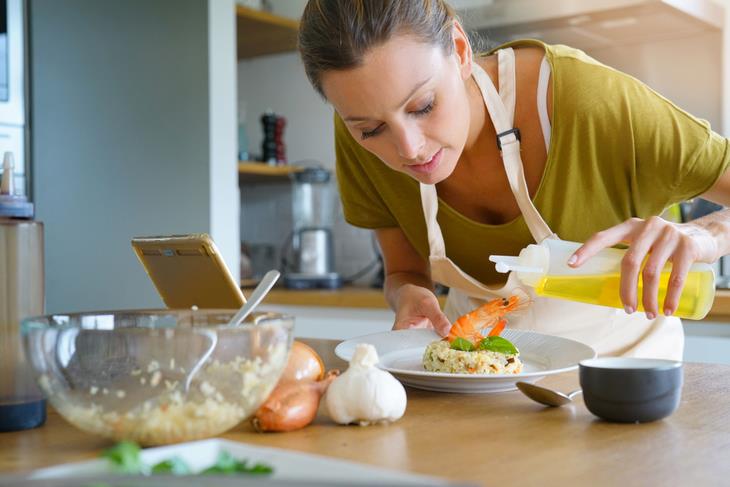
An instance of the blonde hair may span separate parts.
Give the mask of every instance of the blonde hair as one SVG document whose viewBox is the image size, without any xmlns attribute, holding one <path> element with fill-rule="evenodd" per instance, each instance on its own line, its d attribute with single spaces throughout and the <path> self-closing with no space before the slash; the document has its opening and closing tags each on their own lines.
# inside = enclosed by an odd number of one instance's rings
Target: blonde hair
<svg viewBox="0 0 730 487">
<path fill-rule="evenodd" d="M 452 7 L 442 0 L 309 0 L 304 10 L 300 24 L 298 39 L 298 47 L 308 79 L 317 92 L 324 97 L 321 81 L 322 73 L 329 70 L 347 70 L 361 65 L 364 56 L 370 49 L 386 42 L 395 34 L 410 35 L 422 41 L 441 46 L 447 56 L 453 51 L 452 28 L 457 18 Z"/>
</svg>

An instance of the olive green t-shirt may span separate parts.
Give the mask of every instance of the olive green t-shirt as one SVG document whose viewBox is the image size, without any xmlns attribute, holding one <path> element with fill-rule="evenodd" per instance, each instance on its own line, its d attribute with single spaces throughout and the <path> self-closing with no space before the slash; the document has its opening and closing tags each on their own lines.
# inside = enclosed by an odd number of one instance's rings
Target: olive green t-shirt
<svg viewBox="0 0 730 487">
<path fill-rule="evenodd" d="M 644 218 L 659 214 L 670 205 L 702 194 L 712 186 L 729 165 L 728 140 L 712 131 L 707 122 L 693 117 L 634 78 L 597 62 L 579 50 L 560 45 L 546 45 L 536 41 L 516 41 L 504 46 L 537 45 L 544 47 L 552 74 L 552 126 L 549 150 L 543 176 L 533 200 L 534 205 L 552 230 L 562 239 L 582 242 L 595 233 L 633 217 Z M 339 117 L 335 116 L 336 170 L 346 220 L 353 225 L 370 229 L 400 227 L 419 254 L 428 259 L 428 242 L 417 180 L 391 169 L 355 141 Z M 438 221 L 443 232 L 447 254 L 460 268 L 483 283 L 492 284 L 504 281 L 505 277 L 497 273 L 488 258 L 490 254 L 517 255 L 522 248 L 534 241 L 522 216 L 503 224 L 483 224 L 467 218 L 439 199 Z"/>
</svg>

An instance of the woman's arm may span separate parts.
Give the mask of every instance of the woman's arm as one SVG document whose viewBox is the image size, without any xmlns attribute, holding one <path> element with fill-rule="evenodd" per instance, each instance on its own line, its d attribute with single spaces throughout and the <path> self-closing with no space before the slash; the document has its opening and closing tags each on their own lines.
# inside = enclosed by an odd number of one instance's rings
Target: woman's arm
<svg viewBox="0 0 730 487">
<path fill-rule="evenodd" d="M 441 310 L 438 300 L 433 291 L 433 284 L 431 280 L 428 263 L 419 255 L 400 228 L 395 227 L 375 230 L 384 257 L 385 273 L 385 279 L 384 290 L 386 299 L 391 307 L 397 313 L 393 329 L 432 327 L 444 337 L 452 326 Z"/>
<path fill-rule="evenodd" d="M 665 315 L 670 315 L 675 311 L 691 265 L 695 262 L 711 263 L 730 253 L 730 210 L 724 209 L 683 224 L 669 222 L 658 217 L 645 219 L 635 218 L 595 234 L 575 253 L 576 259 L 572 265 L 577 267 L 604 248 L 623 242 L 631 244 L 622 262 L 621 285 L 621 298 L 628 313 L 637 310 L 638 299 L 642 299 L 645 311 L 650 319 L 658 315 L 660 305 Z M 730 170 L 727 170 L 702 197 L 722 205 L 730 205 Z M 667 261 L 672 262 L 672 270 L 664 303 L 658 303 L 658 290 L 661 271 Z M 638 297 L 636 291 L 640 272 L 643 285 L 643 295 Z M 646 262 L 642 270 L 642 263 L 646 257 Z"/>
</svg>

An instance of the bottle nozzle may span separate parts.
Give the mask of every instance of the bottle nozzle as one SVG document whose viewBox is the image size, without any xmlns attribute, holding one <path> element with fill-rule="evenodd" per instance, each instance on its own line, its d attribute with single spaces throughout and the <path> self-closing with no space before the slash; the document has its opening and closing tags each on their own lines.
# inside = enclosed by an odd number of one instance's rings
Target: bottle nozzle
<svg viewBox="0 0 730 487">
<path fill-rule="evenodd" d="M 2 182 L 0 186 L 0 194 L 7 195 L 14 195 L 14 189 L 13 179 L 14 175 L 14 160 L 12 152 L 4 152 L 2 168 L 3 169 L 2 176 Z"/>
<path fill-rule="evenodd" d="M 496 270 L 500 273 L 507 273 L 511 271 L 540 274 L 543 273 L 543 269 L 539 267 L 521 265 L 519 257 L 495 255 L 490 255 L 489 260 L 495 263 Z"/>
</svg>

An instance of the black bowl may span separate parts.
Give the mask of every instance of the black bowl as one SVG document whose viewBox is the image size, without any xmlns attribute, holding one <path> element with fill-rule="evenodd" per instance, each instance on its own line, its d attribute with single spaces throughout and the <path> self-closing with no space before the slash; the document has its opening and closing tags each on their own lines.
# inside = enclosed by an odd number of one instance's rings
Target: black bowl
<svg viewBox="0 0 730 487">
<path fill-rule="evenodd" d="M 668 360 L 613 357 L 583 360 L 579 364 L 580 382 L 586 407 L 595 415 L 606 420 L 618 422 L 649 422 L 667 417 L 676 410 L 680 403 L 683 380 L 683 368 L 681 362 Z"/>
</svg>

